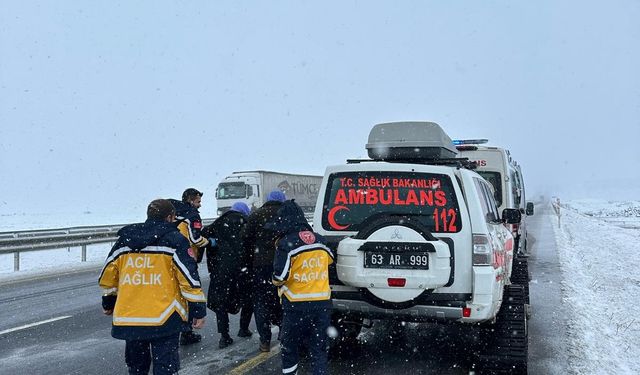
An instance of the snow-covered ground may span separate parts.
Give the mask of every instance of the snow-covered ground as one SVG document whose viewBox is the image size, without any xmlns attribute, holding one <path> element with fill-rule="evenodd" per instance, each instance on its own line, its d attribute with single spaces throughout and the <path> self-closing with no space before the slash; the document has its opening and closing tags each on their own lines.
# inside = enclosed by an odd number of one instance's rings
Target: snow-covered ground
<svg viewBox="0 0 640 375">
<path fill-rule="evenodd" d="M 144 211 L 138 209 L 130 212 L 120 210 L 117 212 L 97 212 L 95 213 L 87 211 L 83 212 L 73 212 L 41 213 L 37 214 L 31 213 L 0 213 L 0 232 L 5 232 L 26 230 L 49 229 L 85 226 L 111 225 L 122 224 L 144 221 L 146 216 Z"/>
<path fill-rule="evenodd" d="M 640 229 L 622 228 L 628 223 L 640 222 L 640 201 L 616 202 L 590 199 L 561 202 L 559 226 L 557 217 L 552 217 L 563 276 L 563 299 L 569 311 L 568 343 L 571 374 L 640 374 L 640 319 L 636 312 L 636 304 L 640 299 Z M 0 255 L 0 280 L 45 272 L 58 272 L 65 269 L 81 267 L 99 267 L 109 250 L 109 244 L 88 247 L 87 263 L 80 264 L 80 248 L 25 253 L 21 255 L 21 272 L 13 272 L 13 255 Z M 82 225 L 114 224 L 139 221 L 133 216 L 101 218 L 87 214 L 65 217 L 58 215 L 43 216 L 36 218 L 23 216 L 6 217 L 0 231 L 77 226 Z"/>
<path fill-rule="evenodd" d="M 563 300 L 570 314 L 568 331 L 569 367 L 573 374 L 640 374 L 640 320 L 636 305 L 640 298 L 640 229 L 628 229 L 602 219 L 608 217 L 635 219 L 640 215 L 640 201 L 624 202 L 612 202 L 593 200 L 576 200 L 560 204 L 560 224 L 553 218 L 557 245 L 563 276 Z"/>
</svg>

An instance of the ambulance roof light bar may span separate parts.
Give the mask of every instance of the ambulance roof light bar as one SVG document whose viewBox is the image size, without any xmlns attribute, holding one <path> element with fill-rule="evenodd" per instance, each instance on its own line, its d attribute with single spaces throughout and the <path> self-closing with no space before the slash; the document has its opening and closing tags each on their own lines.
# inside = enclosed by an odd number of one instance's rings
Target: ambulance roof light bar
<svg viewBox="0 0 640 375">
<path fill-rule="evenodd" d="M 453 140 L 453 144 L 456 146 L 461 145 L 471 145 L 484 144 L 488 143 L 488 139 L 470 139 L 468 140 Z"/>
</svg>

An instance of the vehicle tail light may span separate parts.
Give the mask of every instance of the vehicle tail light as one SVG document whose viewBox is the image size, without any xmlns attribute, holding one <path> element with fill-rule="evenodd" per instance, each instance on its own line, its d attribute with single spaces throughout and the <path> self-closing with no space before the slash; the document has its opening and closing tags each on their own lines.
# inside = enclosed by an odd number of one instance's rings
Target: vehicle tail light
<svg viewBox="0 0 640 375">
<path fill-rule="evenodd" d="M 404 287 L 406 284 L 406 279 L 404 278 L 388 278 L 388 286 L 391 287 Z"/>
<path fill-rule="evenodd" d="M 490 243 L 488 235 L 477 234 L 473 234 L 473 265 L 493 265 L 493 249 Z"/>
<path fill-rule="evenodd" d="M 471 308 L 465 307 L 462 310 L 462 316 L 466 318 L 470 317 L 471 315 Z"/>
</svg>

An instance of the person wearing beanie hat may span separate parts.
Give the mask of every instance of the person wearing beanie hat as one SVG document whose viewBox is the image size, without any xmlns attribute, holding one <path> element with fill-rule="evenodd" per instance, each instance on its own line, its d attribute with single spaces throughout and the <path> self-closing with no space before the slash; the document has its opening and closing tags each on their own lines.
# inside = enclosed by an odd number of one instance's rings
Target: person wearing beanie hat
<svg viewBox="0 0 640 375">
<path fill-rule="evenodd" d="M 273 201 L 284 202 L 286 199 L 285 193 L 279 190 L 274 190 L 269 193 L 267 197 L 267 201 Z"/>
<path fill-rule="evenodd" d="M 296 374 L 299 360 L 298 348 L 306 342 L 308 346 L 314 374 L 327 374 L 327 342 L 328 338 L 327 333 L 331 318 L 331 291 L 329 285 L 329 265 L 333 263 L 334 256 L 323 237 L 313 231 L 305 218 L 302 209 L 291 199 L 283 203 L 275 219 L 264 226 L 277 233 L 276 250 L 273 268 L 273 284 L 277 286 L 283 309 L 283 316 L 280 333 L 281 353 L 283 373 Z"/>
<path fill-rule="evenodd" d="M 125 361 L 130 373 L 148 374 L 152 363 L 154 373 L 177 373 L 180 367 L 178 344 L 180 333 L 186 324 L 196 329 L 203 328 L 206 314 L 206 300 L 202 290 L 195 260 L 188 253 L 189 243 L 180 233 L 173 222 L 176 216 L 174 207 L 167 199 L 156 199 L 147 206 L 147 220 L 143 223 L 128 225 L 118 231 L 118 238 L 108 255 L 99 278 L 99 285 L 104 291 L 102 306 L 104 314 L 113 316 L 111 335 L 117 339 L 125 340 Z"/>
<path fill-rule="evenodd" d="M 250 211 L 248 206 L 242 202 L 235 202 L 230 210 L 224 213 L 211 224 L 203 228 L 202 233 L 205 237 L 216 238 L 216 245 L 206 247 L 207 268 L 210 275 L 210 280 L 207 303 L 207 307 L 216 313 L 218 333 L 220 334 L 219 348 L 223 349 L 232 344 L 233 340 L 229 333 L 229 314 L 236 314 L 240 311 L 240 328 L 238 332 L 238 337 L 250 337 L 252 333 L 249 328 L 253 312 L 249 272 L 249 259 L 244 251 L 241 233 L 247 222 L 247 217 Z"/>
<path fill-rule="evenodd" d="M 236 202 L 231 206 L 230 210 L 238 212 L 242 214 L 246 217 L 248 217 L 251 211 L 247 204 L 243 202 Z"/>
<path fill-rule="evenodd" d="M 242 232 L 243 246 L 246 257 L 250 260 L 252 278 L 251 283 L 254 313 L 257 329 L 260 336 L 260 351 L 265 352 L 270 351 L 271 335 L 271 325 L 280 325 L 282 314 L 282 308 L 278 300 L 277 289 L 271 282 L 271 276 L 273 272 L 273 261 L 275 254 L 275 232 L 263 227 L 266 223 L 273 220 L 286 197 L 280 190 L 274 190 L 267 195 L 268 200 L 259 208 L 252 211 L 247 220 L 247 224 Z"/>
</svg>

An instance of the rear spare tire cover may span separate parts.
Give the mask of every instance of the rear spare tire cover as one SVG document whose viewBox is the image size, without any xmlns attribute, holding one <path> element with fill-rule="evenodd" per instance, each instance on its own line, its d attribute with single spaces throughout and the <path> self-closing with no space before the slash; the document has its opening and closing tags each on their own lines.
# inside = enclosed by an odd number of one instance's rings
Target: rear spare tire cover
<svg viewBox="0 0 640 375">
<path fill-rule="evenodd" d="M 385 215 L 370 218 L 362 223 L 362 229 L 353 237 L 356 239 L 379 242 L 404 241 L 409 242 L 438 241 L 425 226 L 416 219 L 410 216 L 400 215 Z M 425 293 L 431 292 L 425 289 L 386 288 L 374 287 L 361 290 L 366 300 L 371 304 L 378 307 L 388 309 L 402 309 L 409 308 L 416 305 L 415 299 Z M 400 276 L 403 270 L 398 270 L 397 274 Z"/>
</svg>

